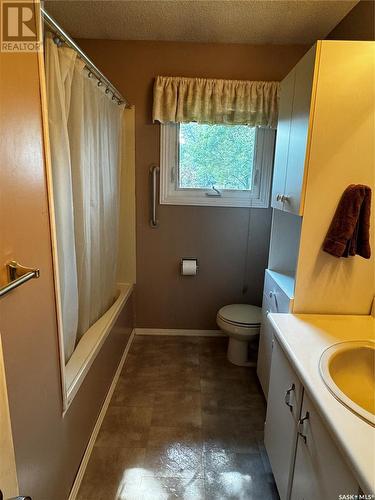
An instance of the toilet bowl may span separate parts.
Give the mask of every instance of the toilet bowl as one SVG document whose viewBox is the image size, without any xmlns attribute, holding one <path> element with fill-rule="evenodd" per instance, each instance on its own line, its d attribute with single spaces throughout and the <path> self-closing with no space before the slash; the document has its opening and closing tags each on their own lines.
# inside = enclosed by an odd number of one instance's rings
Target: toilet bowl
<svg viewBox="0 0 375 500">
<path fill-rule="evenodd" d="M 229 336 L 229 341 L 228 346 L 227 357 L 230 362 L 238 366 L 255 366 L 255 362 L 249 360 L 249 345 L 252 341 L 256 340 L 260 332 L 261 316 L 261 308 L 256 306 L 245 304 L 231 304 L 223 307 L 218 311 L 216 320 L 219 327 L 223 333 Z"/>
</svg>

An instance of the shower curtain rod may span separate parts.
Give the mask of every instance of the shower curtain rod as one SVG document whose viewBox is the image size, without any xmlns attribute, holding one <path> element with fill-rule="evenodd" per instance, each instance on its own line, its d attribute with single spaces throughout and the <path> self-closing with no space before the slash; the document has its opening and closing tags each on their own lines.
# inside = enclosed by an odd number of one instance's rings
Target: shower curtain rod
<svg viewBox="0 0 375 500">
<path fill-rule="evenodd" d="M 48 13 L 42 6 L 41 8 L 41 12 L 45 25 L 60 39 L 70 47 L 76 51 L 78 55 L 83 61 L 88 69 L 102 84 L 106 86 L 113 95 L 113 99 L 117 100 L 119 104 L 125 104 L 125 108 L 130 108 L 130 104 L 127 101 L 116 88 L 95 65 L 73 40 Z"/>
</svg>

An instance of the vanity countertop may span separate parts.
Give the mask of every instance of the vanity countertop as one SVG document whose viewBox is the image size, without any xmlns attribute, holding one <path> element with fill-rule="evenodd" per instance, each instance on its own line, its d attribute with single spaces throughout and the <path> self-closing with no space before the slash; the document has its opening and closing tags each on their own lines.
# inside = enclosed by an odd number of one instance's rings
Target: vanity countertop
<svg viewBox="0 0 375 500">
<path fill-rule="evenodd" d="M 375 493 L 375 428 L 350 411 L 332 395 L 324 383 L 319 371 L 319 362 L 322 352 L 328 347 L 336 343 L 348 340 L 375 340 L 375 318 L 371 316 L 292 314 L 269 314 L 268 318 L 274 327 L 276 336 L 280 344 L 290 361 L 306 390 L 313 401 L 326 424 L 327 428 L 341 451 L 364 493 L 371 494 Z"/>
</svg>

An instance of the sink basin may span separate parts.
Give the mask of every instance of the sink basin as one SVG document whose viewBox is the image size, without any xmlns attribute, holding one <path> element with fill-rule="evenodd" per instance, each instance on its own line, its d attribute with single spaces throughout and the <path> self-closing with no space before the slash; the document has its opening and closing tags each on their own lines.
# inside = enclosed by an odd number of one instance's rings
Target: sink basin
<svg viewBox="0 0 375 500">
<path fill-rule="evenodd" d="M 331 392 L 337 399 L 354 413 L 375 427 L 375 342 L 363 340 L 365 341 L 348 341 L 335 344 L 326 349 L 323 353 L 320 359 L 320 373 L 326 385 Z"/>
</svg>

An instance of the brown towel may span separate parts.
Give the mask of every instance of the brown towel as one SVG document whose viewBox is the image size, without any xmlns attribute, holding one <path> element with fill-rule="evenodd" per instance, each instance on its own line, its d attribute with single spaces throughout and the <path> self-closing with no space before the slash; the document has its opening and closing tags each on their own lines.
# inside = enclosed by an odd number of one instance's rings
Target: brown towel
<svg viewBox="0 0 375 500">
<path fill-rule="evenodd" d="M 345 257 L 359 255 L 364 258 L 369 259 L 371 255 L 370 240 L 370 219 L 371 197 L 371 188 L 364 185 L 356 185 L 352 184 L 347 187 L 343 194 L 339 203 L 323 244 L 323 250 L 336 257 Z"/>
</svg>

